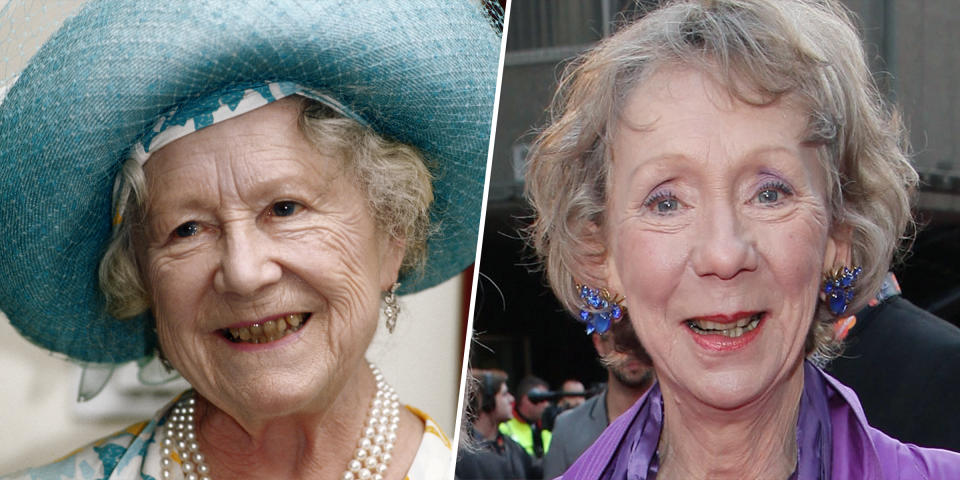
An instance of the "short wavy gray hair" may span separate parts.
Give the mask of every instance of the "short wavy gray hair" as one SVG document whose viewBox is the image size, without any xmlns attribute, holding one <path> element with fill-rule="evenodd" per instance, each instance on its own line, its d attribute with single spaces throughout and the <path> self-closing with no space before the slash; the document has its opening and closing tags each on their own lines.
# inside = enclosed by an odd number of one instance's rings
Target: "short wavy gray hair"
<svg viewBox="0 0 960 480">
<path fill-rule="evenodd" d="M 423 156 L 414 147 L 386 139 L 368 127 L 337 113 L 322 103 L 303 98 L 299 126 L 306 138 L 321 151 L 339 153 L 348 172 L 354 175 L 366 197 L 369 209 L 380 232 L 404 243 L 405 249 L 401 272 L 420 271 L 427 257 L 427 238 L 430 234 L 429 209 L 433 201 L 432 178 Z M 119 203 L 123 222 L 118 222 L 110 242 L 100 263 L 99 274 L 100 287 L 105 296 L 107 313 L 119 318 L 129 318 L 145 312 L 151 304 L 140 275 L 135 250 L 133 230 L 143 217 L 148 195 L 144 170 L 136 160 L 128 159 L 123 166 L 118 179 Z"/>
<path fill-rule="evenodd" d="M 583 274 L 583 266 L 604 259 L 607 249 L 595 236 L 604 227 L 612 135 L 627 96 L 659 67 L 678 66 L 697 69 L 714 76 L 738 99 L 754 105 L 769 104 L 786 95 L 795 97 L 808 116 L 808 139 L 820 145 L 819 157 L 828 175 L 827 200 L 833 233 L 844 228 L 851 233 L 853 263 L 863 268 L 851 312 L 863 306 L 876 294 L 895 254 L 915 230 L 910 206 L 919 178 L 906 156 L 902 124 L 896 111 L 885 103 L 872 80 L 860 39 L 849 12 L 836 0 L 692 0 L 669 2 L 616 33 L 568 65 L 552 103 L 550 123 L 537 138 L 531 151 L 526 179 L 527 195 L 535 211 L 535 220 L 527 235 L 544 265 L 551 288 L 569 311 L 577 312 L 576 274 Z M 821 304 L 806 345 L 808 355 L 828 358 L 837 352 L 830 312 Z"/>
</svg>

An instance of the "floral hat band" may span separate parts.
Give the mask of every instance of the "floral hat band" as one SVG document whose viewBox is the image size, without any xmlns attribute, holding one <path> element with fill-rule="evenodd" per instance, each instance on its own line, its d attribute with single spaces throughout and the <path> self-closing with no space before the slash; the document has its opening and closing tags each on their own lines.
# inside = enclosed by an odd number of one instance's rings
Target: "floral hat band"
<svg viewBox="0 0 960 480">
<path fill-rule="evenodd" d="M 177 106 L 159 118 L 153 128 L 138 141 L 131 149 L 131 157 L 137 159 L 141 166 L 148 160 L 152 153 L 180 138 L 204 128 L 239 116 L 286 97 L 297 94 L 321 102 L 343 116 L 350 118 L 366 126 L 365 121 L 330 96 L 291 82 L 267 82 L 259 84 L 233 87 Z"/>
<path fill-rule="evenodd" d="M 160 116 L 152 128 L 137 142 L 131 147 L 130 158 L 136 159 L 141 166 L 145 164 L 152 154 L 167 145 L 185 136 L 212 125 L 240 116 L 291 95 L 298 95 L 321 102 L 343 116 L 350 118 L 365 126 L 369 126 L 367 122 L 330 96 L 316 90 L 307 88 L 291 82 L 265 82 L 254 84 L 233 86 L 179 105 Z M 131 189 L 129 185 L 125 185 L 121 174 L 115 180 L 112 197 L 113 213 L 112 223 L 114 231 L 123 223 L 124 211 Z"/>
</svg>

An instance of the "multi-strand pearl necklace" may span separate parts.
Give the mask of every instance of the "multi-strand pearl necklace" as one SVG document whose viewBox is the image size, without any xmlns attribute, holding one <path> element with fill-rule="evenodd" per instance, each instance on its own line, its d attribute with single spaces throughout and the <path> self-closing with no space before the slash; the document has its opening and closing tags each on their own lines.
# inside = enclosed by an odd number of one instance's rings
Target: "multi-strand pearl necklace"
<svg viewBox="0 0 960 480">
<path fill-rule="evenodd" d="M 379 368 L 370 363 L 377 387 L 377 392 L 371 404 L 358 446 L 342 477 L 343 480 L 382 480 L 391 459 L 399 425 L 399 403 L 398 396 L 393 389 L 385 380 Z"/>
<path fill-rule="evenodd" d="M 382 480 L 391 459 L 399 425 L 399 399 L 394 390 L 385 380 L 380 370 L 375 365 L 369 364 L 376 381 L 377 391 L 369 409 L 360 440 L 354 454 L 342 476 L 342 480 Z M 167 480 L 172 479 L 176 463 L 175 459 L 179 458 L 183 478 L 187 480 L 210 480 L 210 471 L 205 462 L 205 457 L 199 450 L 195 428 L 195 392 L 189 391 L 175 404 L 161 435 L 161 453 L 162 479 Z"/>
<path fill-rule="evenodd" d="M 209 468 L 206 464 L 204 455 L 200 452 L 195 430 L 195 392 L 191 390 L 184 394 L 174 407 L 163 429 L 161 448 L 162 479 L 169 480 L 173 478 L 174 459 L 179 457 L 183 478 L 187 480 L 211 480 L 209 474 Z"/>
</svg>

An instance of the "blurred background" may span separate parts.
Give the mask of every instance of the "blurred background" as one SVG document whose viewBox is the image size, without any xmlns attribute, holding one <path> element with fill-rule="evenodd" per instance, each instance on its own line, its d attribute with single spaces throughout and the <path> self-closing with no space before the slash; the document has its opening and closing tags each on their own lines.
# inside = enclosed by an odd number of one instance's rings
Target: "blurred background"
<svg viewBox="0 0 960 480">
<path fill-rule="evenodd" d="M 524 375 L 533 374 L 543 378 L 557 391 L 567 378 L 578 379 L 587 385 L 606 380 L 606 373 L 596 360 L 596 353 L 582 325 L 567 315 L 555 300 L 516 230 L 526 225 L 530 214 L 522 197 L 524 160 L 537 128 L 544 124 L 548 105 L 564 66 L 570 59 L 655 5 L 656 1 L 614 0 L 525 0 L 512 3 L 480 268 L 474 325 L 478 334 L 471 353 L 473 367 L 503 369 L 510 374 L 511 390 Z M 910 135 L 915 165 L 923 180 L 916 214 L 923 224 L 910 257 L 895 269 L 906 299 L 960 326 L 960 138 L 960 13 L 954 0 L 843 0 L 858 18 L 873 72 L 882 92 L 902 110 Z"/>
</svg>

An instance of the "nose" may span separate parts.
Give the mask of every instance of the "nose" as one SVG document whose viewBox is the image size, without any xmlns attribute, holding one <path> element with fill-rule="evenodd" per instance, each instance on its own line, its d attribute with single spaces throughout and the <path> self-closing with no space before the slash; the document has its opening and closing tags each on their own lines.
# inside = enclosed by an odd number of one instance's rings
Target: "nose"
<svg viewBox="0 0 960 480">
<path fill-rule="evenodd" d="M 746 225 L 747 221 L 739 218 L 734 208 L 725 202 L 717 202 L 713 207 L 701 210 L 701 218 L 698 219 L 701 224 L 693 255 L 693 268 L 698 276 L 714 276 L 725 280 L 733 278 L 742 271 L 751 271 L 756 269 L 757 257 L 754 241 Z"/>
<path fill-rule="evenodd" d="M 275 259 L 276 251 L 267 234 L 259 230 L 255 225 L 243 224 L 227 224 L 224 228 L 220 245 L 221 251 L 221 262 L 214 279 L 214 289 L 221 294 L 231 293 L 243 296 L 253 295 L 263 288 L 279 281 L 283 271 Z"/>
</svg>

